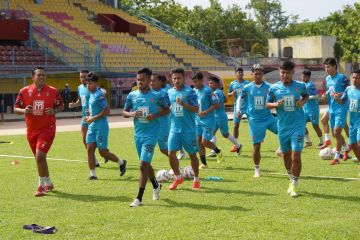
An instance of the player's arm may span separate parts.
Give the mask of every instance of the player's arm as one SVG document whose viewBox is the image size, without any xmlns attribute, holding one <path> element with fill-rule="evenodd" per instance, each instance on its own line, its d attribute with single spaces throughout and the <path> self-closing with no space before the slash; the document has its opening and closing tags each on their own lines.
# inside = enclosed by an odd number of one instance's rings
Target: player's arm
<svg viewBox="0 0 360 240">
<path fill-rule="evenodd" d="M 211 93 L 208 97 L 212 104 L 209 108 L 204 111 L 200 112 L 199 111 L 199 116 L 202 117 L 203 117 L 209 113 L 219 108 L 220 106 L 219 96 L 214 93 Z"/>
<path fill-rule="evenodd" d="M 45 108 L 45 114 L 50 116 L 55 114 L 64 110 L 64 102 L 60 94 L 59 93 L 58 91 L 56 94 L 54 106 L 53 108 L 49 107 L 50 108 Z"/>
<path fill-rule="evenodd" d="M 33 106 L 31 105 L 24 106 L 23 101 L 23 95 L 21 91 L 20 91 L 16 99 L 14 106 L 14 113 L 19 114 L 17 115 L 31 114 Z"/>
<path fill-rule="evenodd" d="M 267 96 L 266 101 L 266 107 L 269 109 L 276 108 L 282 106 L 284 102 L 284 100 L 282 99 L 277 100 L 275 95 L 274 94 L 272 89 L 270 87 L 270 89 Z"/>
<path fill-rule="evenodd" d="M 81 106 L 82 102 L 81 104 L 81 101 L 79 97 L 76 102 L 71 102 L 69 103 L 69 107 L 70 109 L 75 108 Z"/>
<path fill-rule="evenodd" d="M 176 98 L 176 102 L 180 105 L 184 107 L 186 109 L 192 112 L 196 112 L 196 114 L 199 110 L 197 99 L 197 95 L 196 95 L 195 91 L 192 91 L 190 95 L 188 96 L 188 100 L 189 104 L 181 100 L 181 98 Z"/>
<path fill-rule="evenodd" d="M 301 95 L 301 99 L 297 100 L 295 105 L 297 106 L 295 107 L 303 107 L 306 102 L 307 102 L 309 98 L 309 94 L 305 86 L 305 84 L 303 88 L 303 89 L 300 95 Z"/>
<path fill-rule="evenodd" d="M 92 116 L 88 116 L 84 119 L 87 124 L 91 124 L 93 122 L 106 116 L 110 114 L 110 109 L 107 105 L 101 112 L 96 115 Z"/>
<path fill-rule="evenodd" d="M 227 92 L 228 96 L 233 96 L 234 95 L 234 91 L 231 84 L 230 85 L 228 90 L 228 94 Z"/>
<path fill-rule="evenodd" d="M 138 110 L 139 111 L 132 111 L 133 109 L 132 99 L 132 95 L 130 93 L 127 97 L 125 104 L 124 110 L 123 110 L 122 114 L 124 117 L 125 118 L 129 118 L 133 117 L 133 118 L 137 117 L 141 117 L 142 115 L 142 111 Z"/>
</svg>

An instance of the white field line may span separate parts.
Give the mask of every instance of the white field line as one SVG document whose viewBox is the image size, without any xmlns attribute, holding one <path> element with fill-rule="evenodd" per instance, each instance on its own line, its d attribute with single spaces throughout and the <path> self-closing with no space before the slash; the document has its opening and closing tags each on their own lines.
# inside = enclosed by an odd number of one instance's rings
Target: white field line
<svg viewBox="0 0 360 240">
<path fill-rule="evenodd" d="M 354 178 L 342 177 L 328 176 L 324 176 L 306 175 L 302 175 L 301 177 L 307 178 L 305 177 L 313 178 L 326 179 L 330 179 L 349 180 L 360 181 L 360 178 Z M 48 156 L 47 160 L 57 161 L 72 162 L 76 162 L 87 163 L 87 161 L 81 160 L 77 160 L 58 158 L 49 158 Z M 8 155 L 0 154 L 0 157 L 12 158 L 29 159 L 34 159 L 34 157 L 32 156 L 24 156 Z M 267 173 L 263 175 L 273 175 L 288 176 L 287 174 L 279 173 Z M 218 171 L 220 169 L 207 169 L 207 171 L 212 170 Z M 232 170 L 235 171 L 240 171 L 241 173 L 241 170 Z"/>
</svg>

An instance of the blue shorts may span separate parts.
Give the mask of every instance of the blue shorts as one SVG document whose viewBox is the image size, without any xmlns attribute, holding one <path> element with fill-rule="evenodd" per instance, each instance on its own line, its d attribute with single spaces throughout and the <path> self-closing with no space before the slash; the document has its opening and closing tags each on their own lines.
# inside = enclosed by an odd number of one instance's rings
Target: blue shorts
<svg viewBox="0 0 360 240">
<path fill-rule="evenodd" d="M 313 126 L 314 125 L 319 125 L 319 112 L 305 112 L 306 123 L 307 122 L 311 122 Z"/>
<path fill-rule="evenodd" d="M 82 119 L 81 126 L 84 127 L 88 128 L 88 124 L 84 121 Z"/>
<path fill-rule="evenodd" d="M 298 152 L 301 152 L 303 148 L 304 143 L 305 127 L 306 126 L 303 127 L 299 126 L 299 128 L 288 130 L 279 131 L 278 133 L 278 137 L 280 145 L 280 148 L 282 152 L 286 152 L 290 150 Z"/>
<path fill-rule="evenodd" d="M 139 159 L 142 161 L 149 163 L 151 162 L 153 157 L 155 148 L 158 139 L 157 135 L 156 137 L 135 137 L 135 143 Z"/>
<path fill-rule="evenodd" d="M 250 120 L 249 118 L 249 123 L 250 135 L 252 139 L 253 144 L 261 143 L 264 140 L 266 133 L 267 128 L 269 130 L 275 134 L 279 133 L 278 132 L 277 126 L 277 122 L 275 118 L 273 117 L 272 117 L 265 121 L 258 121 Z"/>
<path fill-rule="evenodd" d="M 92 143 L 96 143 L 96 145 L 99 150 L 108 148 L 108 139 L 109 129 L 108 125 L 105 125 L 101 128 L 95 128 L 89 127 L 87 132 L 86 139 L 86 144 Z"/>
<path fill-rule="evenodd" d="M 166 150 L 167 152 L 168 148 L 168 141 L 169 133 L 168 129 L 160 129 L 158 137 L 158 142 L 157 140 L 160 150 Z"/>
<path fill-rule="evenodd" d="M 178 133 L 176 132 L 170 131 L 168 142 L 168 150 L 171 151 L 178 151 L 183 147 L 188 153 L 189 154 L 193 154 L 198 152 L 199 151 L 197 138 L 196 137 L 196 132 L 182 132 Z"/>
<path fill-rule="evenodd" d="M 352 144 L 356 143 L 360 141 L 360 127 L 358 127 L 350 125 L 349 130 L 349 143 Z"/>
<path fill-rule="evenodd" d="M 329 117 L 330 125 L 330 129 L 333 130 L 335 128 L 344 128 L 346 124 L 347 112 L 348 111 L 343 111 L 345 112 L 337 113 L 330 113 Z"/>
<path fill-rule="evenodd" d="M 229 130 L 228 121 L 227 119 L 225 120 L 218 120 L 217 119 L 215 128 L 214 133 L 219 129 L 220 129 L 220 131 L 223 136 L 229 134 Z"/>
<path fill-rule="evenodd" d="M 242 118 L 245 113 L 240 114 L 240 115 L 238 118 L 237 116 L 235 108 L 234 107 L 233 120 L 234 124 L 239 124 Z"/>
<path fill-rule="evenodd" d="M 206 125 L 202 123 L 197 123 L 196 126 L 196 132 L 197 136 L 201 136 L 204 139 L 210 141 L 213 137 L 215 128 L 214 123 L 212 124 L 208 124 Z"/>
</svg>

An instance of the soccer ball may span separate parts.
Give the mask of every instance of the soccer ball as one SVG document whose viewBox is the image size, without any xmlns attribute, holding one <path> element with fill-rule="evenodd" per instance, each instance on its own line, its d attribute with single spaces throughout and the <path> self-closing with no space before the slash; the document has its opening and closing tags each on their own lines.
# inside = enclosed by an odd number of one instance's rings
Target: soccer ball
<svg viewBox="0 0 360 240">
<path fill-rule="evenodd" d="M 184 178 L 187 179 L 192 179 L 194 176 L 194 172 L 191 166 L 187 166 L 189 167 L 184 167 L 183 174 Z"/>
<path fill-rule="evenodd" d="M 167 182 L 169 181 L 171 176 L 170 176 L 169 172 L 164 169 L 160 170 L 157 173 L 156 178 L 158 182 Z"/>
<path fill-rule="evenodd" d="M 319 155 L 321 159 L 325 160 L 329 160 L 333 158 L 334 154 L 332 149 L 328 147 L 326 148 L 325 148 L 321 150 L 320 149 Z"/>
</svg>

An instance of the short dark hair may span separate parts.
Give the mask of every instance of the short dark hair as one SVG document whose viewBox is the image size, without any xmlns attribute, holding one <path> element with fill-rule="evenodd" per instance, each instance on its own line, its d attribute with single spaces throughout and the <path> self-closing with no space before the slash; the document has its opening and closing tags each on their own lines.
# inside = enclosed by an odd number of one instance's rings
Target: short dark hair
<svg viewBox="0 0 360 240">
<path fill-rule="evenodd" d="M 99 78 L 97 74 L 94 72 L 89 72 L 86 76 L 86 81 L 97 82 L 98 82 Z"/>
<path fill-rule="evenodd" d="M 294 70 L 295 66 L 295 63 L 289 60 L 285 60 L 285 62 L 284 60 L 280 66 L 280 69 L 285 70 Z"/>
<path fill-rule="evenodd" d="M 220 84 L 220 79 L 214 76 L 210 76 L 209 79 L 209 81 L 213 81 L 217 83 L 218 84 Z"/>
<path fill-rule="evenodd" d="M 162 75 L 158 75 L 158 79 L 163 83 L 166 83 L 167 81 L 166 76 Z"/>
<path fill-rule="evenodd" d="M 32 76 L 36 75 L 35 74 L 35 71 L 40 69 L 41 70 L 45 71 L 45 68 L 41 66 L 35 66 L 32 71 Z"/>
<path fill-rule="evenodd" d="M 204 78 L 202 73 L 201 72 L 197 72 L 193 74 L 191 78 L 193 80 L 197 79 L 198 80 L 202 80 Z"/>
<path fill-rule="evenodd" d="M 358 70 L 355 70 L 351 73 L 356 74 L 360 74 L 360 69 L 356 69 Z"/>
<path fill-rule="evenodd" d="M 236 68 L 235 72 L 243 72 L 243 68 L 239 67 L 237 68 Z"/>
<path fill-rule="evenodd" d="M 144 74 L 148 76 L 151 76 L 152 75 L 152 71 L 148 68 L 144 68 L 140 69 L 137 73 L 138 74 Z"/>
<path fill-rule="evenodd" d="M 326 58 L 323 64 L 326 65 L 328 65 L 337 66 L 337 62 L 335 58 L 331 57 L 327 58 Z"/>
<path fill-rule="evenodd" d="M 89 73 L 89 70 L 80 70 L 80 73 L 87 73 L 85 74 Z"/>
<path fill-rule="evenodd" d="M 184 69 L 180 68 L 176 68 L 171 70 L 171 74 L 180 74 L 184 76 L 185 76 L 185 72 Z"/>
<path fill-rule="evenodd" d="M 302 73 L 304 76 L 311 77 L 311 71 L 307 69 L 304 69 Z"/>
</svg>

